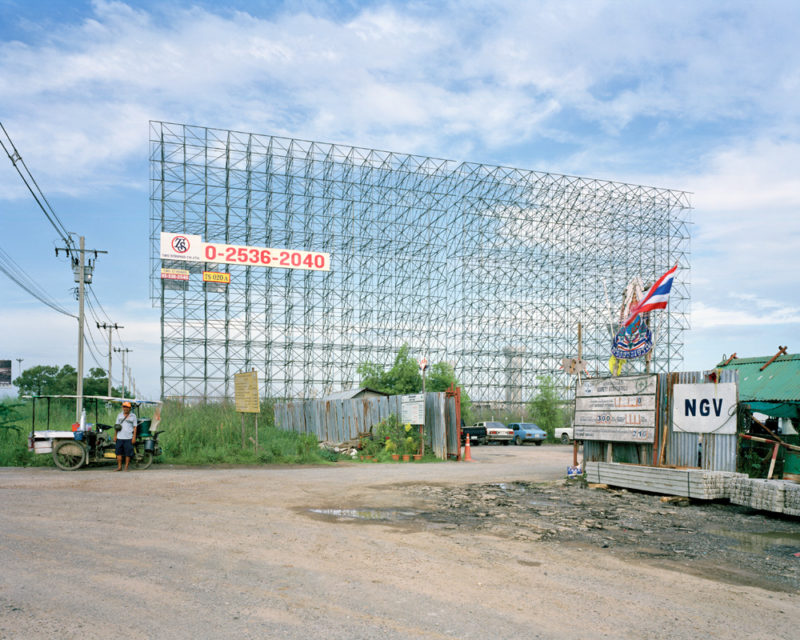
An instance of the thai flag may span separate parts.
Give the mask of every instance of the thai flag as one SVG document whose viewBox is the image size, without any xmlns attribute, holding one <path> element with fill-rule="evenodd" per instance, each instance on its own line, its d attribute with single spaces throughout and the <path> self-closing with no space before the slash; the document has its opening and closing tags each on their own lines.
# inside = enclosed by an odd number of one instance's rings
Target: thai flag
<svg viewBox="0 0 800 640">
<path fill-rule="evenodd" d="M 647 292 L 641 302 L 631 309 L 628 317 L 624 324 L 625 327 L 629 326 L 639 314 L 648 312 L 655 309 L 661 309 L 666 308 L 673 281 L 674 275 L 678 265 L 676 264 L 658 279 Z"/>
</svg>

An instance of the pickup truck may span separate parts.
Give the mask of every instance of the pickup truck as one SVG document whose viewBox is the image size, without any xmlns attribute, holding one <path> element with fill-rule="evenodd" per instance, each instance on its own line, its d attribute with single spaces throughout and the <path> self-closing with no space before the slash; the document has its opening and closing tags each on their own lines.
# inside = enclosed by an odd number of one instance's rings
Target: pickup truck
<svg viewBox="0 0 800 640">
<path fill-rule="evenodd" d="M 500 422 L 490 421 L 486 422 L 479 422 L 474 426 L 485 428 L 487 443 L 492 442 L 501 442 L 505 445 L 510 444 L 514 437 L 514 431 Z"/>
<path fill-rule="evenodd" d="M 487 431 L 485 426 L 461 426 L 461 444 L 464 445 L 468 436 L 470 439 L 470 446 L 474 445 L 487 444 Z"/>
<path fill-rule="evenodd" d="M 554 438 L 559 441 L 563 444 L 569 444 L 573 439 L 574 430 L 572 426 L 568 427 L 556 428 L 554 431 Z"/>
</svg>

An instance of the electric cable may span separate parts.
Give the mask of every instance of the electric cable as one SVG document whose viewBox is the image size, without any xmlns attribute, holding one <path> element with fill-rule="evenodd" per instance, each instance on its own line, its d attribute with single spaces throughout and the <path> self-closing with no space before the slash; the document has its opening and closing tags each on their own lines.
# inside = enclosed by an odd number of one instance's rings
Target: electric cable
<svg viewBox="0 0 800 640">
<path fill-rule="evenodd" d="M 0 270 L 11 280 L 24 290 L 41 302 L 52 309 L 64 315 L 77 319 L 77 316 L 69 312 L 62 307 L 40 286 L 28 275 L 19 266 L 1 247 L 0 250 Z"/>
<path fill-rule="evenodd" d="M 59 235 L 67 247 L 71 249 L 75 248 L 69 232 L 58 217 L 19 153 L 1 121 L 0 128 L 5 138 L 0 137 L 0 144 L 41 210 Z M 24 173 L 20 168 L 24 169 Z"/>
</svg>

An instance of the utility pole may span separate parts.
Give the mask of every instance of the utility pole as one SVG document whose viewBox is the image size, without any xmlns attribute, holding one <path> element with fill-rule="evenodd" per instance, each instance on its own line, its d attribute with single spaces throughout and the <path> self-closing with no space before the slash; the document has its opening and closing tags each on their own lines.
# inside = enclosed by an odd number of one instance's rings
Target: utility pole
<svg viewBox="0 0 800 640">
<path fill-rule="evenodd" d="M 19 370 L 18 372 L 21 377 L 21 363 L 22 363 L 24 359 L 22 358 L 16 358 L 18 365 Z"/>
<path fill-rule="evenodd" d="M 54 249 L 57 257 L 60 250 L 65 251 L 68 258 L 71 253 L 78 253 L 78 256 L 72 256 L 72 264 L 75 280 L 78 284 L 79 317 L 78 322 L 79 326 L 78 339 L 78 362 L 76 398 L 76 421 L 80 420 L 81 411 L 83 407 L 83 372 L 84 364 L 83 360 L 84 336 L 84 308 L 85 284 L 91 284 L 94 262 L 90 259 L 87 264 L 85 257 L 85 236 L 80 236 L 78 250 L 71 246 Z M 89 254 L 94 252 L 95 262 L 98 254 L 108 252 L 97 250 L 88 250 Z"/>
<path fill-rule="evenodd" d="M 122 387 L 121 391 L 124 398 L 125 396 L 125 354 L 131 352 L 132 350 L 128 348 L 113 348 L 114 352 L 122 353 Z"/>
<path fill-rule="evenodd" d="M 125 327 L 116 324 L 96 323 L 98 329 L 108 329 L 108 390 L 107 394 L 110 398 L 112 395 L 112 379 L 111 375 L 112 363 L 112 329 L 121 329 Z"/>
</svg>

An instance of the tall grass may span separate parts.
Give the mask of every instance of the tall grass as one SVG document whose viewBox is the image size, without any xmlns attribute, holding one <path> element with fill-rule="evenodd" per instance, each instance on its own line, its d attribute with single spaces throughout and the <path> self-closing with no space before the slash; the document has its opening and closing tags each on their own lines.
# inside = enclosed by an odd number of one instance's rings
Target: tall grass
<svg viewBox="0 0 800 640">
<path fill-rule="evenodd" d="M 232 404 L 221 403 L 193 406 L 185 406 L 169 402 L 163 406 L 161 427 L 165 430 L 159 441 L 164 451 L 164 461 L 179 464 L 203 464 L 226 463 L 254 464 L 261 463 L 317 463 L 329 461 L 330 457 L 318 449 L 316 437 L 279 430 L 274 427 L 272 402 L 263 402 L 258 419 L 258 450 L 255 449 L 255 425 L 254 414 L 244 414 L 244 427 L 245 443 L 242 447 L 242 414 L 237 413 Z"/>
<path fill-rule="evenodd" d="M 262 412 L 258 417 L 258 451 L 253 443 L 256 439 L 254 414 L 244 414 L 244 447 L 242 443 L 242 414 L 237 413 L 233 404 L 223 403 L 189 406 L 168 402 L 162 406 L 159 443 L 164 451 L 158 462 L 183 465 L 214 464 L 253 464 L 270 463 L 305 464 L 329 462 L 337 458 L 320 449 L 314 436 L 282 431 L 274 427 L 272 402 L 262 402 Z M 9 426 L 0 428 L 0 466 L 53 466 L 51 455 L 33 454 L 27 450 L 27 437 L 31 429 L 32 402 L 12 400 L 0 403 L 6 405 L 23 403 L 13 409 L 16 417 Z M 51 400 L 49 412 L 50 429 L 70 431 L 75 415 L 74 400 Z M 113 424 L 119 411 L 117 404 L 108 408 L 101 404 L 96 417 L 93 405 L 87 411 L 87 421 L 91 423 Z M 47 402 L 39 399 L 36 403 L 36 430 L 47 429 Z M 143 407 L 138 418 L 152 417 L 152 409 Z"/>
</svg>

